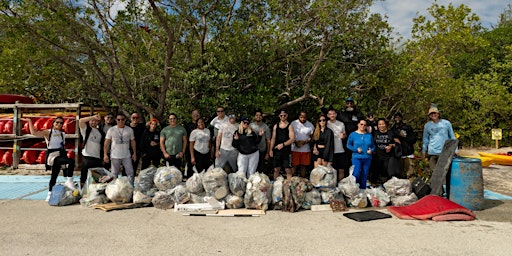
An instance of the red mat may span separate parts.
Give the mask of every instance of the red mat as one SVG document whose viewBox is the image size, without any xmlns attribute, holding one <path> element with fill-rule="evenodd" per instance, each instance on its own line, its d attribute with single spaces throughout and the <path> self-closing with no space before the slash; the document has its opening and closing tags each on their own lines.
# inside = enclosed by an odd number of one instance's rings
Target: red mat
<svg viewBox="0 0 512 256">
<path fill-rule="evenodd" d="M 393 214 L 400 219 L 419 220 L 427 220 L 431 219 L 436 221 L 455 220 L 474 220 L 476 216 L 474 212 L 454 202 L 436 195 L 427 195 L 411 205 L 407 206 L 388 206 L 387 209 Z"/>
</svg>

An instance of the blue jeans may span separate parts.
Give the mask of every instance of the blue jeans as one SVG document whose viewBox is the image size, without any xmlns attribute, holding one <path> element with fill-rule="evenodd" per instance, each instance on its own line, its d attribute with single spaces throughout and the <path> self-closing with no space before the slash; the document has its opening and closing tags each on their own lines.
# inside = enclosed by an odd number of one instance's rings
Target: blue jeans
<svg viewBox="0 0 512 256">
<path fill-rule="evenodd" d="M 355 176 L 356 180 L 359 184 L 361 189 L 366 189 L 366 187 L 367 179 L 372 160 L 371 158 L 352 158 L 352 164 L 354 165 L 354 169 L 353 174 Z"/>
</svg>

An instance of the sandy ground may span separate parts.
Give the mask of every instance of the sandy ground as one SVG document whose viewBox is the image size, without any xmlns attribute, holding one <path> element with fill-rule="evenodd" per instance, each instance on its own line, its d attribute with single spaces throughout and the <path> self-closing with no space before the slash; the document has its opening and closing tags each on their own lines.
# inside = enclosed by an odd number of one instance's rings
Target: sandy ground
<svg viewBox="0 0 512 256">
<path fill-rule="evenodd" d="M 180 213 L 160 210 L 152 207 L 108 212 L 74 205 L 63 207 L 49 207 L 45 201 L 19 200 L 2 200 L 0 204 L 0 214 L 2 221 L 0 227 L 0 255 L 232 255 L 407 255 L 512 255 L 512 201 L 486 200 L 482 211 L 476 211 L 477 219 L 473 221 L 451 222 L 415 221 L 394 218 L 367 222 L 356 222 L 345 217 L 340 213 L 303 211 L 295 213 L 272 211 L 261 217 L 196 217 L 184 216 Z M 483 170 L 485 189 L 512 196 L 512 168 L 493 165 Z M 15 174 L 36 175 L 39 171 L 26 170 Z M 378 208 L 383 212 L 389 212 L 384 208 Z"/>
</svg>

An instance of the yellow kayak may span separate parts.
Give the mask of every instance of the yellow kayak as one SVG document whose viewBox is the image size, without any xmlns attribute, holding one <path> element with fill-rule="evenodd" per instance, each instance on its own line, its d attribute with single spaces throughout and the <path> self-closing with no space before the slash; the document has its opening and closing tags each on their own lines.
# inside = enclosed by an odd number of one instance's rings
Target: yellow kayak
<svg viewBox="0 0 512 256">
<path fill-rule="evenodd" d="M 512 165 L 512 156 L 502 155 L 498 154 L 494 154 L 482 152 L 478 152 L 479 155 L 484 158 L 490 158 L 492 162 L 492 163 L 500 165 L 505 165 L 509 166 Z M 483 158 L 482 161 L 483 163 Z"/>
</svg>

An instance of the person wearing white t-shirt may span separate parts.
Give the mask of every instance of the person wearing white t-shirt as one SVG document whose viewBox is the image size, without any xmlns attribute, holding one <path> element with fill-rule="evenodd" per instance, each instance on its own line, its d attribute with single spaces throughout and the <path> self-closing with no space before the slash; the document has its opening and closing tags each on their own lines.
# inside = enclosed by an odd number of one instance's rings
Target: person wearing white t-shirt
<svg viewBox="0 0 512 256">
<path fill-rule="evenodd" d="M 79 122 L 79 126 L 81 135 L 84 139 L 82 153 L 82 164 L 80 182 L 82 190 L 86 181 L 89 168 L 103 167 L 102 152 L 103 142 L 105 134 L 97 127 L 101 120 L 101 117 L 98 113 L 97 115 L 86 117 L 80 118 Z"/>
<path fill-rule="evenodd" d="M 344 123 L 337 120 L 337 114 L 334 109 L 330 109 L 327 114 L 328 119 L 329 119 L 327 123 L 327 127 L 333 131 L 334 139 L 334 151 L 332 167 L 336 170 L 338 170 L 338 174 L 337 176 L 339 181 L 344 178 L 345 174 L 345 169 L 349 167 L 343 166 L 346 161 L 345 158 L 346 157 L 345 152 L 342 141 L 346 136 L 346 132 Z"/>
<path fill-rule="evenodd" d="M 119 174 L 120 166 L 123 165 L 126 174 L 133 186 L 134 178 L 134 170 L 132 162 L 136 160 L 136 143 L 133 129 L 125 125 L 126 117 L 124 114 L 117 114 L 116 119 L 117 125 L 110 128 L 107 132 L 104 144 L 104 162 L 111 162 L 111 171 L 116 178 Z M 130 156 L 130 146 L 134 153 Z M 110 150 L 110 158 L 106 153 Z"/>
<path fill-rule="evenodd" d="M 227 162 L 231 168 L 232 172 L 237 172 L 238 168 L 237 164 L 238 150 L 232 146 L 233 136 L 236 130 L 238 130 L 238 125 L 236 122 L 236 116 L 232 114 L 228 116 L 229 122 L 222 124 L 218 132 L 216 143 L 216 155 L 215 166 L 224 168 Z"/>
<path fill-rule="evenodd" d="M 197 128 L 192 131 L 189 138 L 190 144 L 189 148 L 191 159 L 191 164 L 195 167 L 198 172 L 203 172 L 201 171 L 207 170 L 211 163 L 210 145 L 210 141 L 211 137 L 210 134 L 210 130 L 206 129 L 204 119 L 200 118 L 197 121 Z"/>
<path fill-rule="evenodd" d="M 311 122 L 307 121 L 307 115 L 305 111 L 301 111 L 298 119 L 293 121 L 291 124 L 294 130 L 295 136 L 295 140 L 291 147 L 292 153 L 292 165 L 294 168 L 294 172 L 298 172 L 299 175 L 304 178 L 307 178 L 307 169 L 311 164 L 311 149 L 310 145 L 311 137 L 315 129 L 314 125 Z"/>
</svg>

